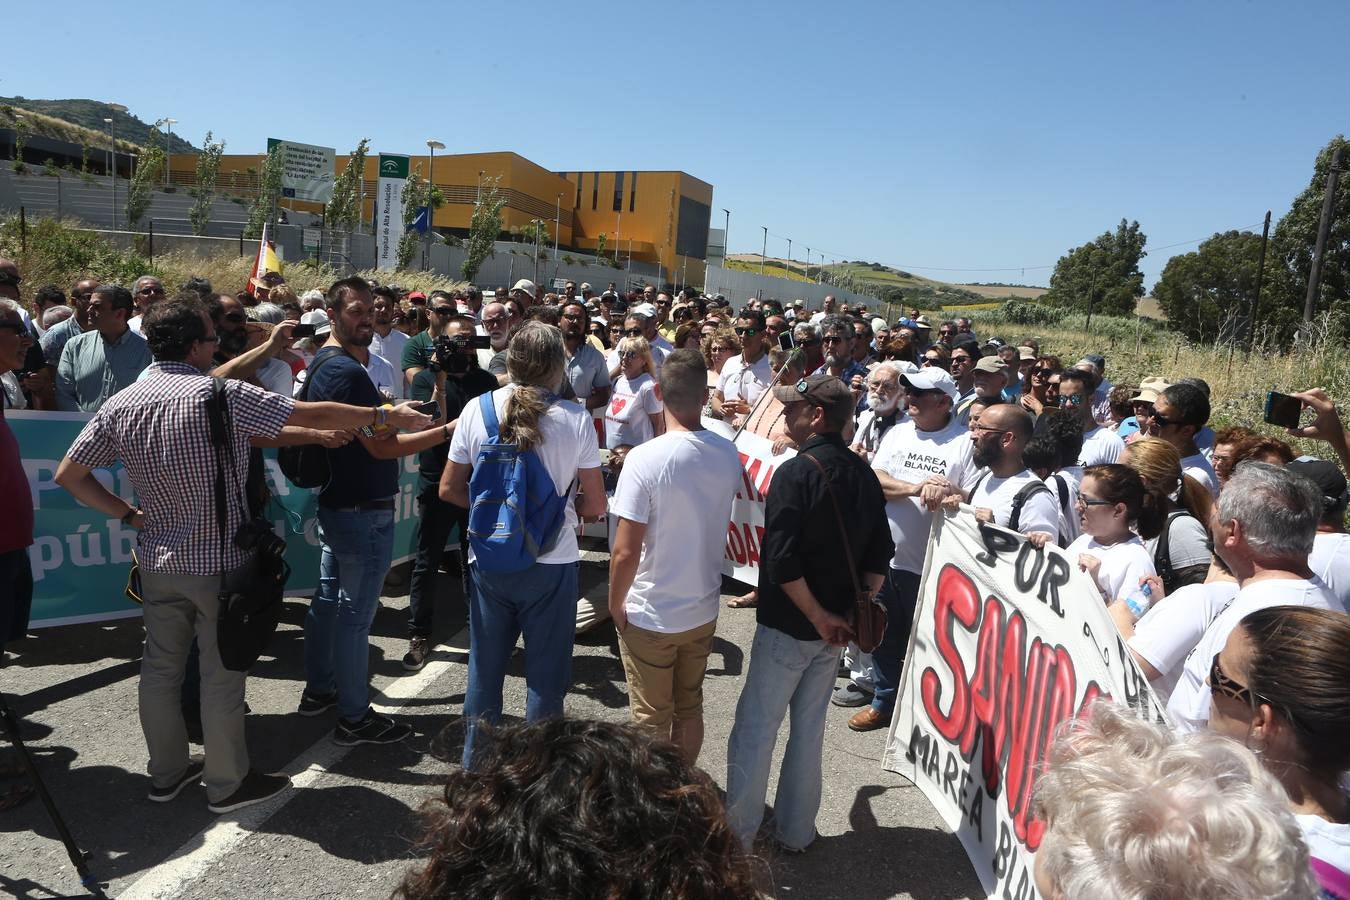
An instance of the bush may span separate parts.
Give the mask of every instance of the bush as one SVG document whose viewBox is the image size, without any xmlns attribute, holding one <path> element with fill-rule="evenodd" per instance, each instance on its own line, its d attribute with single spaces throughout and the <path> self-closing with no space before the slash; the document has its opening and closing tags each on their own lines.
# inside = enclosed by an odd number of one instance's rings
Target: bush
<svg viewBox="0 0 1350 900">
<path fill-rule="evenodd" d="M 67 285 L 84 276 L 130 285 L 136 278 L 153 271 L 149 260 L 133 252 L 121 251 L 93 232 L 80 230 L 48 217 L 28 221 L 26 235 L 26 252 L 20 249 L 22 245 L 18 217 L 13 215 L 0 223 L 0 255 L 17 260 L 26 283 Z"/>
<path fill-rule="evenodd" d="M 1029 325 L 1054 325 L 1059 323 L 1065 318 L 1065 310 L 1029 302 L 1010 300 L 1003 304 L 999 311 L 1003 321 L 1010 324 Z"/>
</svg>

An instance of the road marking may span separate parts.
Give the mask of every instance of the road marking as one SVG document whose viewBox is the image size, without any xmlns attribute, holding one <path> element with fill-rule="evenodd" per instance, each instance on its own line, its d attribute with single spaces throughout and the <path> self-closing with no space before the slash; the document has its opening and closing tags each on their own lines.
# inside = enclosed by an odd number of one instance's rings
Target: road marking
<svg viewBox="0 0 1350 900">
<path fill-rule="evenodd" d="M 180 895 L 188 883 L 202 876 L 209 867 L 232 851 L 303 789 L 309 787 L 321 778 L 353 748 L 338 745 L 326 734 L 295 758 L 282 770 L 292 776 L 293 788 L 271 801 L 221 817 L 191 838 L 162 863 L 149 869 L 126 889 L 118 893 L 119 900 L 152 900 Z M 450 658 L 434 659 L 416 674 L 394 679 L 386 690 L 375 692 L 373 705 L 382 711 L 395 712 L 429 687 L 454 664 L 463 664 L 467 651 L 469 635 L 467 626 L 435 651 Z"/>
</svg>

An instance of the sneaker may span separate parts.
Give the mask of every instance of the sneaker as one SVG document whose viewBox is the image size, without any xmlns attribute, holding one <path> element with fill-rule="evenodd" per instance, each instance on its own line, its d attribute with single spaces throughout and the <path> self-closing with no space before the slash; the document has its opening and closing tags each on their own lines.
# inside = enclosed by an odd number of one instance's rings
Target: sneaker
<svg viewBox="0 0 1350 900">
<path fill-rule="evenodd" d="M 302 693 L 298 711 L 301 716 L 316 716 L 335 706 L 337 701 L 337 691 L 326 694 L 312 694 L 305 689 Z"/>
<path fill-rule="evenodd" d="M 189 758 L 188 765 L 183 775 L 174 783 L 165 787 L 156 787 L 152 785 L 148 794 L 148 799 L 155 802 L 168 802 L 173 800 L 187 787 L 199 782 L 204 770 L 204 761 L 202 756 L 195 755 Z"/>
<path fill-rule="evenodd" d="M 213 813 L 222 814 L 267 801 L 288 789 L 292 785 L 289 776 L 282 774 L 266 774 L 250 771 L 243 780 L 239 788 L 230 796 L 220 801 L 208 803 L 208 809 Z"/>
<path fill-rule="evenodd" d="M 411 637 L 409 643 L 409 651 L 403 656 L 402 663 L 404 669 L 411 672 L 420 671 L 424 666 L 431 651 L 429 640 L 424 637 Z"/>
<path fill-rule="evenodd" d="M 831 704 L 842 707 L 855 707 L 862 706 L 871 702 L 873 692 L 860 686 L 855 682 L 851 681 L 834 689 L 831 699 Z"/>
<path fill-rule="evenodd" d="M 393 719 L 368 710 L 364 718 L 359 723 L 349 723 L 339 718 L 333 737 L 334 742 L 342 746 L 354 746 L 362 744 L 393 744 L 406 738 L 412 734 L 412 727 L 404 723 L 397 723 Z"/>
</svg>

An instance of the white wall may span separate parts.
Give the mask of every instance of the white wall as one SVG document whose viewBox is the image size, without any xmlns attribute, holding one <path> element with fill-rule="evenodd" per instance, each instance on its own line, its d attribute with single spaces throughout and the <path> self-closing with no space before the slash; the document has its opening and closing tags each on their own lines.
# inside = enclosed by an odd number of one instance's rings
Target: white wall
<svg viewBox="0 0 1350 900">
<path fill-rule="evenodd" d="M 834 286 L 759 275 L 751 272 L 709 266 L 705 279 L 705 292 L 711 295 L 722 294 L 735 305 L 752 297 L 759 296 L 763 299 L 775 299 L 785 303 L 798 299 L 804 299 L 810 307 L 819 307 L 826 294 L 832 295 L 842 303 L 863 302 L 873 309 L 879 308 L 879 301 L 876 297 L 857 293 Z"/>
</svg>

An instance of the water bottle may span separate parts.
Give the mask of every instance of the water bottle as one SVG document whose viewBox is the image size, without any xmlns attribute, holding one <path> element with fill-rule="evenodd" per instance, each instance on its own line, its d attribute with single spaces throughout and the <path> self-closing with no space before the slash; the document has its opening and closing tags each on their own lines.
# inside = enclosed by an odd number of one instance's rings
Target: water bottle
<svg viewBox="0 0 1350 900">
<path fill-rule="evenodd" d="M 1144 615 L 1151 605 L 1152 590 L 1150 583 L 1146 582 L 1125 598 L 1124 602 L 1136 621 Z"/>
</svg>

